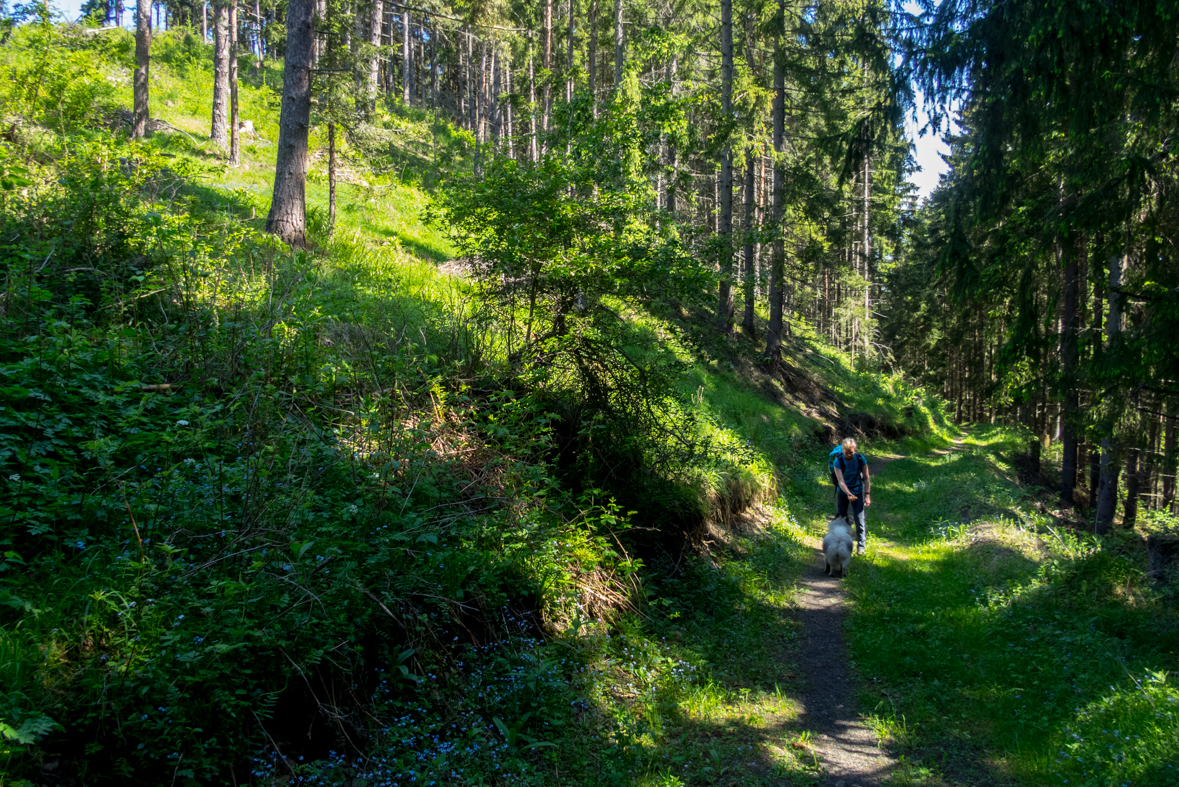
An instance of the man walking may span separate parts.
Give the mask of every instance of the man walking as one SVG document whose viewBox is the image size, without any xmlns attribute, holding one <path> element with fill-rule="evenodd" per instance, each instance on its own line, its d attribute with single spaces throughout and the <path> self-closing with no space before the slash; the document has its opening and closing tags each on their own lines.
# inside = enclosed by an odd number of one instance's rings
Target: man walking
<svg viewBox="0 0 1179 787">
<path fill-rule="evenodd" d="M 870 475 L 867 461 L 862 454 L 858 453 L 856 439 L 848 437 L 842 441 L 842 451 L 831 464 L 837 485 L 836 498 L 837 516 L 847 516 L 850 505 L 855 525 L 857 548 L 857 553 L 861 555 L 865 554 L 867 533 L 865 513 L 865 507 L 870 504 Z"/>
</svg>

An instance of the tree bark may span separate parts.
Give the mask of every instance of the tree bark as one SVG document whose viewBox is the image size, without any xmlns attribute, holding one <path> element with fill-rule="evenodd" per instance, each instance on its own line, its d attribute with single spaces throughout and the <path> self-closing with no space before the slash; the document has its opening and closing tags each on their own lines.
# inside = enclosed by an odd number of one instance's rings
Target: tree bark
<svg viewBox="0 0 1179 787">
<path fill-rule="evenodd" d="M 329 198 L 329 227 L 334 229 L 337 206 L 337 161 L 336 138 L 336 125 L 332 122 L 328 122 L 328 143 L 329 149 L 328 172 Z"/>
<path fill-rule="evenodd" d="M 136 15 L 136 41 L 135 45 L 136 63 L 133 85 L 133 138 L 143 138 L 147 135 L 150 112 L 149 103 L 149 77 L 151 34 L 150 24 L 151 0 L 137 0 Z"/>
<path fill-rule="evenodd" d="M 669 139 L 667 147 L 668 167 L 668 178 L 666 187 L 665 210 L 674 218 L 677 211 L 677 185 L 678 181 L 677 160 L 677 148 L 674 142 Z M 676 82 L 678 67 L 678 55 L 673 53 L 668 70 L 669 89 L 671 97 L 674 99 L 676 95 Z"/>
<path fill-rule="evenodd" d="M 505 104 L 505 127 L 507 147 L 507 156 L 515 160 L 515 140 L 513 104 L 511 98 L 514 91 L 511 68 L 512 55 L 510 47 L 504 58 L 504 79 L 509 100 Z"/>
<path fill-rule="evenodd" d="M 411 42 L 412 19 L 411 12 L 403 6 L 402 13 L 403 36 L 402 45 L 402 99 L 405 106 L 410 106 L 413 94 L 413 58 Z"/>
<path fill-rule="evenodd" d="M 589 78 L 590 106 L 595 120 L 598 120 L 598 0 L 590 0 L 589 13 L 589 50 L 586 54 L 586 68 Z"/>
<path fill-rule="evenodd" d="M 238 0 L 230 0 L 228 15 L 229 37 L 229 85 L 230 107 L 230 152 L 229 163 L 235 166 L 240 164 L 240 119 L 238 85 L 238 73 L 239 69 L 238 60 Z"/>
<path fill-rule="evenodd" d="M 867 359 L 871 354 L 871 331 L 870 327 L 871 319 L 870 294 L 871 289 L 870 274 L 870 256 L 871 252 L 870 241 L 870 155 L 866 152 L 863 164 L 862 225 L 862 245 L 861 249 L 862 271 L 865 283 L 864 292 L 864 317 L 861 330 L 863 341 L 864 358 Z"/>
<path fill-rule="evenodd" d="M 1115 425 L 1111 423 L 1107 427 L 1111 434 L 1101 441 L 1101 460 L 1095 522 L 1095 532 L 1099 534 L 1107 533 L 1112 527 L 1116 510 L 1118 483 L 1120 469 L 1117 453 L 1117 447 L 1112 434 Z M 1110 351 L 1120 334 L 1122 325 L 1120 285 L 1122 280 L 1123 260 L 1116 254 L 1110 261 L 1106 352 Z"/>
<path fill-rule="evenodd" d="M 547 134 L 551 126 L 551 92 L 553 63 L 552 58 L 553 18 L 553 0 L 544 0 L 543 7 L 542 52 L 542 68 L 544 72 L 542 90 L 542 131 Z"/>
<path fill-rule="evenodd" d="M 773 136 L 774 151 L 772 220 L 774 233 L 770 280 L 769 303 L 766 356 L 769 363 L 775 367 L 780 363 L 783 326 L 783 298 L 785 279 L 785 252 L 782 228 L 784 213 L 785 183 L 785 171 L 783 158 L 785 143 L 785 37 L 784 30 L 778 32 L 775 44 L 774 63 Z M 785 16 L 785 0 L 778 0 L 778 14 Z"/>
<path fill-rule="evenodd" d="M 732 145 L 726 140 L 722 149 L 720 165 L 718 231 L 720 246 L 719 302 L 716 317 L 717 326 L 723 333 L 731 333 L 734 313 L 733 282 L 734 249 L 732 240 Z M 730 135 L 733 60 L 732 29 L 732 0 L 721 0 L 722 108 L 722 134 Z"/>
<path fill-rule="evenodd" d="M 1137 448 L 1132 448 L 1127 452 L 1126 469 L 1126 497 L 1123 510 L 1123 527 L 1129 529 L 1133 528 L 1136 522 L 1141 486 L 1141 451 Z"/>
<path fill-rule="evenodd" d="M 568 45 L 566 69 L 566 101 L 571 102 L 573 97 L 574 89 L 574 75 L 576 26 L 575 21 L 576 17 L 574 0 L 568 0 Z"/>
<path fill-rule="evenodd" d="M 615 92 L 619 89 L 622 80 L 624 61 L 624 49 L 623 0 L 615 0 L 614 19 L 614 43 L 615 55 L 614 86 Z"/>
<path fill-rule="evenodd" d="M 1177 446 L 1176 431 L 1179 409 L 1179 399 L 1172 398 L 1169 402 L 1163 442 L 1162 491 L 1161 509 L 1165 511 L 1171 506 L 1175 498 L 1176 484 L 1176 452 Z"/>
<path fill-rule="evenodd" d="M 380 48 L 382 44 L 382 30 L 384 18 L 384 0 L 373 0 L 372 12 L 370 20 L 369 37 L 369 42 L 372 48 L 370 56 L 367 83 L 367 108 L 370 113 L 375 112 L 377 98 L 379 94 L 380 68 Z"/>
<path fill-rule="evenodd" d="M 534 62 L 531 41 L 529 47 L 528 71 L 530 104 L 529 118 L 530 124 L 529 153 L 531 162 L 535 164 L 539 161 L 539 147 L 536 112 L 536 97 L 534 67 Z"/>
<path fill-rule="evenodd" d="M 314 0 L 288 0 L 286 25 L 287 36 L 275 179 L 272 203 L 265 228 L 288 244 L 306 247 L 306 211 L 305 198 L 311 95 L 311 74 L 313 47 Z"/>
<path fill-rule="evenodd" d="M 1078 443 L 1076 417 L 1079 404 L 1076 375 L 1077 369 L 1078 284 L 1077 257 L 1079 250 L 1072 244 L 1065 248 L 1064 285 L 1060 353 L 1064 392 L 1062 407 L 1062 499 L 1066 505 L 1073 506 L 1078 470 Z"/>
<path fill-rule="evenodd" d="M 744 290 L 744 310 L 742 328 L 746 335 L 752 338 L 755 334 L 755 294 L 756 274 L 754 250 L 755 184 L 755 159 L 752 145 L 746 150 L 744 193 L 744 228 L 745 232 L 743 284 Z"/>
<path fill-rule="evenodd" d="M 223 149 L 227 146 L 228 119 L 230 98 L 229 54 L 229 24 L 228 20 L 229 10 L 226 0 L 215 0 L 213 8 L 214 50 L 213 55 L 214 75 L 211 128 L 210 138 Z"/>
</svg>

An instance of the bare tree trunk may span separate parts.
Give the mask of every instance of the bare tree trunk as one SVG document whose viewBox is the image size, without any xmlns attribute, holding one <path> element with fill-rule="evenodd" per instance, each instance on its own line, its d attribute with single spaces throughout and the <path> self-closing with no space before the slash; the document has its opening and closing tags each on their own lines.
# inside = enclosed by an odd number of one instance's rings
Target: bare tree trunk
<svg viewBox="0 0 1179 787">
<path fill-rule="evenodd" d="M 1126 482 L 1126 495 L 1123 512 L 1123 528 L 1130 529 L 1135 527 L 1138 510 L 1141 485 L 1141 451 L 1137 448 L 1130 448 L 1127 453 L 1125 478 Z"/>
<path fill-rule="evenodd" d="M 754 251 L 755 175 L 755 159 L 751 145 L 746 152 L 744 192 L 744 228 L 745 232 L 744 253 L 744 311 L 742 329 L 751 339 L 755 334 L 755 295 L 756 273 Z"/>
<path fill-rule="evenodd" d="M 1074 243 L 1064 249 L 1065 256 L 1062 326 L 1060 346 L 1064 392 L 1062 412 L 1062 498 L 1066 505 L 1073 505 L 1077 478 L 1078 448 L 1077 426 L 1075 422 L 1076 413 L 1079 405 L 1076 376 L 1077 362 L 1077 342 L 1078 290 L 1077 257 L 1079 250 Z"/>
<path fill-rule="evenodd" d="M 1163 476 L 1161 509 L 1165 511 L 1169 508 L 1175 499 L 1176 483 L 1176 457 L 1177 441 L 1176 437 L 1177 415 L 1179 411 L 1179 399 L 1173 398 L 1169 400 L 1164 430 L 1163 447 L 1163 461 L 1162 470 Z"/>
<path fill-rule="evenodd" d="M 536 111 L 536 96 L 533 54 L 530 41 L 529 46 L 528 70 L 530 105 L 529 119 L 530 123 L 530 148 L 529 153 L 531 162 L 536 164 L 539 160 L 539 152 Z"/>
<path fill-rule="evenodd" d="M 515 138 L 513 102 L 510 97 L 514 94 L 511 67 L 512 53 L 509 45 L 508 55 L 504 58 L 504 65 L 506 88 L 509 98 L 505 108 L 507 151 L 507 156 L 515 160 Z"/>
<path fill-rule="evenodd" d="M 476 99 L 476 115 L 475 136 L 476 144 L 474 164 L 475 175 L 482 175 L 482 161 L 483 155 L 482 146 L 486 139 L 485 132 L 485 121 L 486 105 L 488 48 L 487 39 L 482 41 L 478 88 Z"/>
<path fill-rule="evenodd" d="M 201 36 L 202 43 L 207 42 L 208 38 L 208 0 L 203 0 L 202 5 Z M 121 27 L 121 18 L 118 25 Z"/>
<path fill-rule="evenodd" d="M 328 172 L 329 198 L 329 227 L 334 229 L 337 207 L 337 163 L 336 130 L 335 122 L 328 122 L 328 145 L 329 149 Z"/>
<path fill-rule="evenodd" d="M 265 228 L 292 246 L 306 246 L 306 213 L 305 196 L 311 96 L 311 76 L 313 41 L 314 0 L 288 0 L 286 52 L 284 62 L 284 77 L 273 197 Z"/>
<path fill-rule="evenodd" d="M 403 38 L 402 43 L 402 98 L 405 105 L 410 107 L 413 93 L 413 79 L 411 39 L 412 19 L 411 12 L 403 6 L 402 11 Z"/>
<path fill-rule="evenodd" d="M 1117 453 L 1117 447 L 1112 434 L 1102 439 L 1101 445 L 1101 461 L 1095 523 L 1095 531 L 1100 534 L 1108 533 L 1112 526 L 1116 510 L 1118 481 L 1120 470 Z M 1122 327 L 1121 312 L 1121 295 L 1119 289 L 1121 285 L 1123 268 L 1123 258 L 1116 254 L 1110 261 L 1108 308 L 1108 319 L 1106 328 L 1107 344 L 1107 351 L 1114 346 Z M 1114 425 L 1109 423 L 1108 427 L 1112 433 Z"/>
<path fill-rule="evenodd" d="M 733 281 L 734 252 L 732 238 L 732 144 L 726 140 L 721 155 L 720 167 L 718 232 L 720 236 L 719 283 L 719 299 L 716 320 L 718 329 L 726 333 L 731 333 L 734 312 Z M 732 0 L 721 0 L 722 105 L 723 133 L 727 136 L 731 133 L 728 127 L 731 119 L 733 56 L 732 33 Z"/>
<path fill-rule="evenodd" d="M 623 0 L 615 0 L 614 21 L 614 41 L 615 55 L 614 86 L 615 92 L 619 89 L 622 80 L 624 61 L 624 49 Z"/>
<path fill-rule="evenodd" d="M 238 58 L 238 0 L 230 0 L 228 15 L 229 35 L 229 72 L 230 116 L 230 152 L 229 163 L 236 166 L 240 164 L 240 120 L 238 86 L 238 73 L 239 69 Z"/>
<path fill-rule="evenodd" d="M 369 30 L 369 42 L 372 48 L 370 57 L 367 81 L 367 109 L 371 113 L 375 110 L 377 98 L 379 94 L 380 66 L 380 50 L 382 43 L 382 31 L 384 16 L 384 0 L 372 0 L 373 4 L 371 14 Z"/>
<path fill-rule="evenodd" d="M 773 195 L 772 219 L 775 235 L 772 255 L 769 297 L 770 314 L 767 335 L 766 357 L 770 364 L 776 367 L 780 361 L 783 330 L 783 297 L 785 281 L 785 251 L 781 225 L 784 216 L 785 174 L 782 158 L 785 144 L 785 69 L 784 36 L 781 32 L 776 36 L 774 59 L 773 140 L 774 152 Z M 785 0 L 778 0 L 778 12 L 785 15 Z"/>
<path fill-rule="evenodd" d="M 871 317 L 870 294 L 871 290 L 870 271 L 871 242 L 870 233 L 870 155 L 866 152 L 863 164 L 862 229 L 862 242 L 861 251 L 863 275 L 865 281 L 864 298 L 864 318 L 862 327 L 864 355 L 865 360 L 871 355 Z"/>
<path fill-rule="evenodd" d="M 668 172 L 668 180 L 666 188 L 666 210 L 674 218 L 677 212 L 677 188 L 678 182 L 677 159 L 677 148 L 674 142 L 669 139 L 667 147 Z M 668 70 L 669 87 L 671 96 L 674 100 L 676 94 L 676 82 L 678 67 L 678 55 L 673 53 Z"/>
<path fill-rule="evenodd" d="M 133 87 L 133 138 L 143 138 L 147 135 L 150 112 L 149 105 L 149 77 L 151 34 L 150 24 L 151 0 L 137 0 L 136 17 L 136 42 L 135 46 L 136 62 Z"/>
<path fill-rule="evenodd" d="M 1144 494 L 1147 498 L 1147 510 L 1153 510 L 1158 508 L 1157 476 L 1160 430 L 1162 417 L 1151 415 L 1147 441 L 1141 466 L 1141 485 L 1145 490 Z"/>
<path fill-rule="evenodd" d="M 548 133 L 551 127 L 551 92 L 552 78 L 553 0 L 543 0 L 542 57 L 543 82 L 542 91 L 542 120 L 541 127 L 543 132 Z"/>
<path fill-rule="evenodd" d="M 213 12 L 214 32 L 214 75 L 211 132 L 210 138 L 223 149 L 227 146 L 229 95 L 229 49 L 228 6 L 225 0 L 214 0 Z"/>
<path fill-rule="evenodd" d="M 594 120 L 598 120 L 598 0 L 590 0 L 589 15 L 589 51 L 586 56 L 586 69 L 589 73 L 589 85 L 590 99 Z"/>
<path fill-rule="evenodd" d="M 501 91 L 501 70 L 499 66 L 498 44 L 493 46 L 490 55 L 489 71 L 490 75 L 490 90 L 491 124 L 492 134 L 497 144 L 502 140 L 502 113 L 499 99 Z"/>
<path fill-rule="evenodd" d="M 576 26 L 575 23 L 576 17 L 575 0 L 568 0 L 568 45 L 566 69 L 566 101 L 571 102 L 573 97 L 574 89 L 574 75 Z"/>
</svg>

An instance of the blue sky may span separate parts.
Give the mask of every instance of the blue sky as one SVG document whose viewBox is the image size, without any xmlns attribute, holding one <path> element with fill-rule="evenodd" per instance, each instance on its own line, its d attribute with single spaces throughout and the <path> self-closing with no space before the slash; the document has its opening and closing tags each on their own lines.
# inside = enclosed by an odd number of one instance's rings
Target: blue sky
<svg viewBox="0 0 1179 787">
<path fill-rule="evenodd" d="M 913 175 L 911 179 L 917 186 L 921 197 L 927 197 L 937 185 L 940 175 L 947 170 L 947 166 L 941 158 L 941 154 L 947 154 L 950 150 L 942 139 L 928 132 L 925 137 L 917 137 L 918 124 L 908 119 L 905 126 L 909 136 L 915 143 L 915 158 L 922 171 Z M 68 18 L 72 20 L 79 17 L 82 0 L 57 0 L 53 4 Z M 133 0 L 125 0 L 124 6 L 129 9 L 126 13 L 125 21 L 130 22 L 134 6 Z M 925 118 L 925 114 L 921 111 L 920 119 L 923 124 Z"/>
</svg>

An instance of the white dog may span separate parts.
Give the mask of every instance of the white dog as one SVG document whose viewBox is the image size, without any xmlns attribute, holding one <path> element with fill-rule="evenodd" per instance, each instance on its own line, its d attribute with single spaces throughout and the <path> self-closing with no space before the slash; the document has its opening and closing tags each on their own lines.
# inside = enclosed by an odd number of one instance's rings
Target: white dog
<svg viewBox="0 0 1179 787">
<path fill-rule="evenodd" d="M 833 576 L 838 568 L 841 577 L 847 576 L 853 551 L 853 540 L 849 527 L 849 523 L 845 517 L 836 517 L 828 524 L 828 531 L 822 542 L 822 546 L 825 557 L 825 570 L 827 575 Z"/>
</svg>

